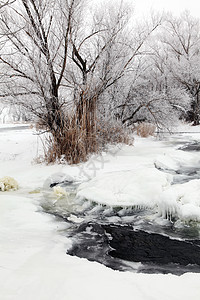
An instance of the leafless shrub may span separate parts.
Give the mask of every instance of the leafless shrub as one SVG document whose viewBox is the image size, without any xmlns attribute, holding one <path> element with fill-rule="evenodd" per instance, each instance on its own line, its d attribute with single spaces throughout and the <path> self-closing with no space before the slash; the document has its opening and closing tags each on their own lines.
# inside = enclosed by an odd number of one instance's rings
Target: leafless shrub
<svg viewBox="0 0 200 300">
<path fill-rule="evenodd" d="M 98 125 L 98 138 L 99 144 L 103 147 L 107 144 L 111 144 L 122 143 L 130 145 L 134 144 L 133 143 L 133 139 L 131 139 L 129 132 L 121 125 L 122 124 L 115 121 L 109 122 L 111 121 L 107 121 L 101 122 L 99 120 Z"/>
</svg>

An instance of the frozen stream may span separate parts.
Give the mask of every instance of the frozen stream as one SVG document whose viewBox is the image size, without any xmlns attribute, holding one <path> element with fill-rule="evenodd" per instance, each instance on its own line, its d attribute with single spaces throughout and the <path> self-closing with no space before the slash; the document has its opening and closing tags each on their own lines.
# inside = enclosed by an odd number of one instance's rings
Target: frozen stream
<svg viewBox="0 0 200 300">
<path fill-rule="evenodd" d="M 110 147 L 106 153 L 91 156 L 88 161 L 80 165 L 56 164 L 47 165 L 41 162 L 43 151 L 43 145 L 34 128 L 9 129 L 4 127 L 15 127 L 14 124 L 2 125 L 0 132 L 1 145 L 0 156 L 0 178 L 9 177 L 13 178 L 18 182 L 19 190 L 0 193 L 0 286 L 0 299 L 30 300 L 81 299 L 128 299 L 146 300 L 151 298 L 157 300 L 200 299 L 199 278 L 199 259 L 200 185 L 200 179 L 191 179 L 198 176 L 199 151 L 190 151 L 176 150 L 187 144 L 200 141 L 200 134 L 173 135 L 161 140 L 152 137 L 144 139 L 134 135 L 134 146 L 119 145 Z M 180 124 L 177 131 L 200 131 L 186 124 Z M 68 193 L 62 197 L 54 191 L 60 186 Z M 179 174 L 183 169 L 188 170 L 195 167 L 195 173 Z M 177 183 L 185 177 L 183 183 Z M 59 178 L 56 174 L 63 174 Z M 52 181 L 48 182 L 50 176 Z"/>
<path fill-rule="evenodd" d="M 159 216 L 156 208 L 150 209 L 142 207 L 111 206 L 98 204 L 90 200 L 81 200 L 76 197 L 76 193 L 79 183 L 66 181 L 61 178 L 56 180 L 49 185 L 50 189 L 57 185 L 63 187 L 68 193 L 67 198 L 60 198 L 57 202 L 52 196 L 52 194 L 47 191 L 42 202 L 43 209 L 47 212 L 65 220 L 68 225 L 66 236 L 71 238 L 73 246 L 67 253 L 73 256 L 84 257 L 91 261 L 96 261 L 116 270 L 149 273 L 171 273 L 179 275 L 188 272 L 200 272 L 200 226 L 199 222 L 184 222 L 172 216 L 164 218 Z M 156 168 L 165 173 L 170 173 L 173 177 L 172 185 L 185 183 L 200 178 L 200 165 L 190 166 L 185 167 L 184 160 L 182 166 L 180 165 L 178 169 L 169 168 L 155 165 Z M 192 140 L 188 142 L 185 136 L 179 135 L 178 137 L 174 136 L 167 138 L 166 143 L 169 146 L 175 146 L 182 151 L 200 151 L 200 142 Z"/>
<path fill-rule="evenodd" d="M 19 131 L 29 129 L 30 125 L 23 125 L 19 126 L 21 125 L 15 126 L 6 126 L 5 124 L 5 127 L 1 127 L 0 129 L 0 133 L 13 131 Z"/>
</svg>

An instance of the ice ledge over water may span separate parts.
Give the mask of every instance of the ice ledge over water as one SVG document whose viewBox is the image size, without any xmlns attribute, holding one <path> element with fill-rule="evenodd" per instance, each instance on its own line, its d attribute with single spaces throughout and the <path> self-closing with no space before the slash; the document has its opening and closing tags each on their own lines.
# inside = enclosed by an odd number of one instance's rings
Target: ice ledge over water
<svg viewBox="0 0 200 300">
<path fill-rule="evenodd" d="M 200 221 L 200 179 L 196 179 L 190 181 L 186 183 L 174 185 L 171 186 L 162 193 L 160 198 L 158 204 L 159 211 L 162 217 L 167 217 L 174 216 L 182 220 L 187 221 Z"/>
<path fill-rule="evenodd" d="M 116 172 L 99 176 L 86 183 L 81 184 L 77 193 L 77 197 L 82 200 L 89 200 L 101 204 L 114 207 L 119 206 L 124 207 L 147 208 L 155 208 L 159 216 L 170 220 L 174 217 L 187 222 L 190 221 L 196 221 L 200 222 L 200 179 L 196 179 L 182 184 L 171 185 L 173 178 L 172 174 L 165 173 L 153 168 L 144 168 L 146 167 L 135 170 Z"/>
<path fill-rule="evenodd" d="M 80 199 L 85 199 L 109 206 L 138 206 L 152 208 L 157 204 L 162 193 L 169 187 L 171 183 L 173 178 L 171 174 L 166 174 L 158 170 L 153 168 L 149 168 L 145 168 L 134 169 L 136 170 L 116 172 L 99 176 L 93 179 L 86 183 L 81 184 L 78 190 L 77 195 Z"/>
</svg>

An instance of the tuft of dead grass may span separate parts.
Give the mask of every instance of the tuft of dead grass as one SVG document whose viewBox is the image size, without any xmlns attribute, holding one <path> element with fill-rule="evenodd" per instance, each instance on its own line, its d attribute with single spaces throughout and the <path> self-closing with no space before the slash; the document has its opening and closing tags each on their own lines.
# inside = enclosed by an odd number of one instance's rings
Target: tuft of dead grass
<svg viewBox="0 0 200 300">
<path fill-rule="evenodd" d="M 101 152 L 107 144 L 113 144 L 122 143 L 130 145 L 134 144 L 133 143 L 133 139 L 130 139 L 128 132 L 122 127 L 119 124 L 111 127 L 110 124 L 105 122 L 103 127 L 97 123 L 96 127 L 88 132 L 85 128 L 78 127 L 72 119 L 64 129 L 62 136 L 57 139 L 51 134 L 47 135 L 44 142 L 45 156 L 45 160 L 48 164 L 57 162 L 62 163 L 76 164 L 87 161 L 90 154 L 97 153 Z"/>
<path fill-rule="evenodd" d="M 40 120 L 36 123 L 36 129 L 46 132 L 45 140 L 43 141 L 45 160 L 48 164 L 56 162 L 73 164 L 77 164 L 88 160 L 90 154 L 97 153 L 103 150 L 106 144 L 112 144 L 121 143 L 132 144 L 132 143 L 126 130 L 121 125 L 113 121 L 107 121 L 98 119 L 97 114 L 96 101 L 96 97 L 89 98 L 86 92 L 81 94 L 78 103 L 70 114 L 65 115 L 60 112 L 59 118 L 61 126 L 54 126 L 53 129 L 49 129 L 47 124 Z"/>
<path fill-rule="evenodd" d="M 151 136 L 153 136 L 154 135 L 156 130 L 156 126 L 154 124 L 148 123 L 142 122 L 144 123 L 140 123 L 137 127 L 137 135 L 142 137 L 146 137 L 144 138 Z"/>
</svg>

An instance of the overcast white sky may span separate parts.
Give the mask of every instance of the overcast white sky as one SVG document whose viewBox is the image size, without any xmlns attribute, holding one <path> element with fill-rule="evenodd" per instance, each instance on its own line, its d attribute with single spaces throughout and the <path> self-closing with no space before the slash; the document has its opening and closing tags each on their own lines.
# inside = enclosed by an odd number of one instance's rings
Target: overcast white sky
<svg viewBox="0 0 200 300">
<path fill-rule="evenodd" d="M 170 11 L 177 15 L 179 14 L 186 9 L 190 11 L 192 15 L 196 17 L 200 17 L 200 0 L 130 0 L 128 1 L 134 4 L 135 4 L 135 13 L 140 15 L 145 14 L 146 14 L 152 9 L 156 11 L 161 11 L 165 10 L 166 11 Z"/>
<path fill-rule="evenodd" d="M 170 11 L 175 14 L 178 15 L 186 9 L 190 11 L 193 16 L 198 17 L 200 18 L 200 0 L 124 0 L 124 2 L 128 2 L 135 7 L 134 11 L 136 15 L 141 17 L 150 14 L 150 10 L 157 11 Z M 93 4 L 98 4 L 103 2 L 106 3 L 115 3 L 121 0 L 92 0 Z"/>
</svg>

